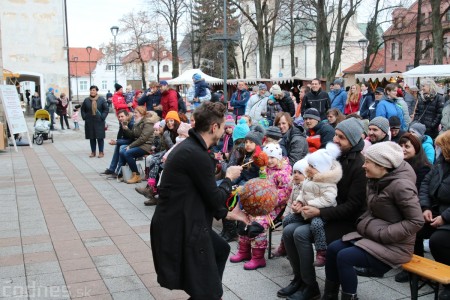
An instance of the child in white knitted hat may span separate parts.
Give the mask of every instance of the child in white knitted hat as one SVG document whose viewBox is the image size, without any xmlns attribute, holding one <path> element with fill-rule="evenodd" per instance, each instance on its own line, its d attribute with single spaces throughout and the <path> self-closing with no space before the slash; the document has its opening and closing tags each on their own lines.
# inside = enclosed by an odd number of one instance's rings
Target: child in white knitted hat
<svg viewBox="0 0 450 300">
<path fill-rule="evenodd" d="M 339 155 L 340 151 L 337 145 L 333 143 L 328 143 L 325 149 L 320 149 L 310 155 L 305 157 L 308 163 L 305 171 L 307 177 L 303 183 L 301 192 L 292 205 L 292 209 L 293 213 L 285 217 L 283 221 L 283 226 L 293 223 L 310 223 L 310 227 L 314 240 L 316 252 L 316 260 L 313 266 L 324 266 L 326 259 L 326 249 L 327 247 L 324 227 L 325 223 L 321 217 L 315 217 L 310 220 L 303 215 L 302 210 L 305 206 L 320 208 L 336 206 L 337 188 L 337 184 L 342 177 L 342 168 L 340 164 L 336 159 Z"/>
</svg>

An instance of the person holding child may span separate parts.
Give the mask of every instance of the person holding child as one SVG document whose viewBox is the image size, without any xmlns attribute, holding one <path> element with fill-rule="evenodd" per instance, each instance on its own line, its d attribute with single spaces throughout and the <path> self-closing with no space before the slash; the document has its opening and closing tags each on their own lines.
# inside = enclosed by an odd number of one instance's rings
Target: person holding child
<svg viewBox="0 0 450 300">
<path fill-rule="evenodd" d="M 342 167 L 342 178 L 337 184 L 336 206 L 322 208 L 318 208 L 307 205 L 301 207 L 301 211 L 307 218 L 320 217 L 325 221 L 325 229 L 327 244 L 340 238 L 345 234 L 355 230 L 356 219 L 365 211 L 366 205 L 365 193 L 366 179 L 363 168 L 364 158 L 361 153 L 364 147 L 364 142 L 362 138 L 363 128 L 354 117 L 341 122 L 337 125 L 333 142 L 339 147 L 341 154 L 338 159 Z M 290 297 L 287 299 L 311 299 L 320 296 L 314 265 L 314 251 L 311 243 L 312 235 L 309 224 L 293 223 L 284 228 L 282 237 L 285 244 L 287 254 L 294 273 L 294 277 L 290 284 L 278 291 L 277 296 L 282 297 Z"/>
<path fill-rule="evenodd" d="M 346 300 L 357 299 L 357 274 L 354 267 L 370 268 L 378 273 L 383 274 L 390 270 L 410 261 L 413 255 L 415 235 L 422 228 L 424 221 L 418 198 L 416 185 L 416 176 L 413 169 L 404 159 L 403 150 L 398 144 L 389 141 L 375 144 L 368 148 L 365 154 L 365 162 L 363 166 L 368 179 L 367 188 L 367 195 L 368 209 L 357 221 L 357 229 L 330 244 L 327 253 L 327 259 L 325 268 L 326 278 L 324 295 L 322 299 L 337 299 L 340 286 L 342 289 L 341 299 Z"/>
<path fill-rule="evenodd" d="M 316 260 L 313 266 L 320 267 L 325 266 L 327 245 L 324 227 L 324 220 L 319 217 L 314 217 L 309 220 L 306 215 L 301 213 L 301 207 L 308 206 L 319 208 L 332 207 L 336 206 L 337 184 L 342 177 L 342 167 L 336 159 L 340 153 L 338 146 L 333 143 L 328 143 L 325 149 L 321 149 L 306 157 L 308 165 L 305 170 L 306 178 L 302 185 L 302 190 L 298 196 L 293 202 L 291 207 L 292 213 L 286 216 L 283 221 L 284 227 L 294 223 L 310 223 L 310 227 L 315 244 L 316 254 Z"/>
</svg>

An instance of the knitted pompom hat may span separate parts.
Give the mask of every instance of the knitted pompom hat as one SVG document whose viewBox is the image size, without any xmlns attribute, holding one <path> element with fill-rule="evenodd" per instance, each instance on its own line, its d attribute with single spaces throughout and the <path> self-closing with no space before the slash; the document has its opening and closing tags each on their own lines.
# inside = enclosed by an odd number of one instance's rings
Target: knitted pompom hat
<svg viewBox="0 0 450 300">
<path fill-rule="evenodd" d="M 239 139 L 244 139 L 249 131 L 250 131 L 250 129 L 245 119 L 241 118 L 238 122 L 238 125 L 234 128 L 232 136 L 234 142 Z"/>
<path fill-rule="evenodd" d="M 230 127 L 234 128 L 236 125 L 234 119 L 232 115 L 227 115 L 225 122 L 225 128 Z"/>
<path fill-rule="evenodd" d="M 425 125 L 419 122 L 413 122 L 410 126 L 408 131 L 416 135 L 422 144 L 422 142 L 425 137 L 426 127 Z"/>
<path fill-rule="evenodd" d="M 122 87 L 120 84 L 116 83 L 114 84 L 115 90 L 116 92 L 120 90 Z"/>
<path fill-rule="evenodd" d="M 366 150 L 365 154 L 366 158 L 374 162 L 379 165 L 389 169 L 397 168 L 404 160 L 404 154 L 402 149 L 397 143 L 389 141 L 385 141 L 387 142 L 382 142 L 372 145 Z"/>
<path fill-rule="evenodd" d="M 325 149 L 320 149 L 316 151 L 307 157 L 308 164 L 315 168 L 320 173 L 328 171 L 331 169 L 333 162 L 340 154 L 340 150 L 338 146 L 334 143 L 331 142 L 327 144 Z"/>
</svg>

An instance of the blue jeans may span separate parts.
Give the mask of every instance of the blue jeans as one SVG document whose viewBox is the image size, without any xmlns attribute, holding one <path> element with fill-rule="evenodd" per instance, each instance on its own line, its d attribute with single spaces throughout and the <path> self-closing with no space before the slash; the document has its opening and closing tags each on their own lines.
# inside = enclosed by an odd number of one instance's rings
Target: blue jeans
<svg viewBox="0 0 450 300">
<path fill-rule="evenodd" d="M 128 150 L 126 150 L 126 146 L 124 144 L 122 147 L 121 145 L 120 155 L 123 161 L 127 163 L 130 168 L 132 172 L 138 173 L 137 165 L 135 159 L 136 158 L 141 157 L 149 153 L 138 147 L 135 147 Z"/>
<path fill-rule="evenodd" d="M 121 167 L 122 165 L 119 166 L 119 168 L 118 167 L 118 165 L 120 157 L 119 153 L 120 149 L 120 146 L 125 145 L 127 145 L 131 143 L 131 140 L 127 139 L 117 139 L 113 155 L 110 165 L 108 169 L 109 170 L 112 172 L 113 172 Z"/>
<path fill-rule="evenodd" d="M 354 266 L 357 267 L 371 268 L 378 273 L 383 274 L 390 270 L 390 266 L 382 262 L 364 250 L 356 246 L 350 242 L 344 242 L 341 240 L 336 240 L 329 245 L 327 251 L 325 270 L 326 275 L 326 279 L 336 283 L 340 283 L 342 287 L 342 291 L 349 294 L 356 294 L 357 290 L 357 282 L 358 284 L 357 275 Z"/>
</svg>

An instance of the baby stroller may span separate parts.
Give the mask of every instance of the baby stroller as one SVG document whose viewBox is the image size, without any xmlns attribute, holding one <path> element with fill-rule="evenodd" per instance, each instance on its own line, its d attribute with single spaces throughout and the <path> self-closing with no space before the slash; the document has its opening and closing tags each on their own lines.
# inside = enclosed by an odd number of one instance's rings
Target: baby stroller
<svg viewBox="0 0 450 300">
<path fill-rule="evenodd" d="M 49 112 L 43 109 L 38 109 L 40 110 L 37 110 L 34 116 L 35 121 L 34 126 L 35 130 L 33 135 L 32 142 L 37 144 L 38 145 L 42 145 L 44 140 L 52 139 L 51 140 L 53 144 L 53 135 L 50 130 L 51 120 L 51 118 Z"/>
</svg>

